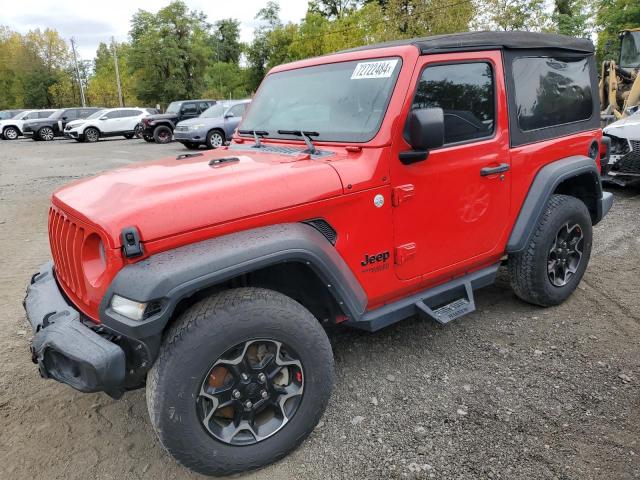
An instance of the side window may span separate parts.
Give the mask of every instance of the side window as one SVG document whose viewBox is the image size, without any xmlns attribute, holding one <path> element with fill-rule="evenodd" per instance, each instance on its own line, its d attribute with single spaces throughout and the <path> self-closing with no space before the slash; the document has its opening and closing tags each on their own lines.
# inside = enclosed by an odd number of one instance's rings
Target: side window
<svg viewBox="0 0 640 480">
<path fill-rule="evenodd" d="M 212 105 L 208 102 L 199 102 L 198 107 L 200 112 L 203 112 L 211 106 Z"/>
<path fill-rule="evenodd" d="M 125 110 L 121 111 L 121 117 L 123 118 L 132 117 L 140 115 L 141 112 L 137 110 Z"/>
<path fill-rule="evenodd" d="M 198 112 L 198 111 L 195 103 L 184 103 L 182 107 L 181 112 L 186 115 L 199 113 Z"/>
<path fill-rule="evenodd" d="M 105 115 L 108 119 L 112 119 L 121 118 L 121 112 L 120 110 L 117 110 L 109 112 Z"/>
<path fill-rule="evenodd" d="M 31 112 L 22 119 L 27 120 L 41 118 L 46 118 L 46 116 L 40 116 L 40 114 L 44 114 L 46 112 Z"/>
<path fill-rule="evenodd" d="M 68 110 L 64 112 L 62 116 L 63 118 L 66 117 L 66 121 L 70 121 L 73 120 L 78 119 L 79 110 Z"/>
<path fill-rule="evenodd" d="M 39 119 L 46 118 L 47 118 L 54 112 L 50 111 L 46 111 L 42 112 L 35 112 L 29 115 L 29 118 L 41 118 Z"/>
<path fill-rule="evenodd" d="M 519 129 L 529 131 L 581 121 L 589 119 L 593 112 L 593 101 L 589 65 L 586 58 L 565 58 L 524 57 L 513 59 L 513 76 L 515 88 L 515 99 Z"/>
<path fill-rule="evenodd" d="M 229 111 L 229 113 L 231 113 L 236 117 L 242 117 L 244 113 L 245 109 L 245 104 L 240 104 L 233 106 Z"/>
<path fill-rule="evenodd" d="M 493 134 L 495 121 L 495 92 L 493 71 L 489 63 L 484 62 L 452 64 L 429 66 L 422 73 L 411 109 L 441 107 L 444 113 L 445 138 L 444 143 L 448 144 L 489 137 Z"/>
<path fill-rule="evenodd" d="M 79 118 L 83 118 L 82 119 L 86 118 L 96 112 L 98 110 L 92 109 L 82 109 L 84 110 L 80 110 L 80 113 Z"/>
</svg>

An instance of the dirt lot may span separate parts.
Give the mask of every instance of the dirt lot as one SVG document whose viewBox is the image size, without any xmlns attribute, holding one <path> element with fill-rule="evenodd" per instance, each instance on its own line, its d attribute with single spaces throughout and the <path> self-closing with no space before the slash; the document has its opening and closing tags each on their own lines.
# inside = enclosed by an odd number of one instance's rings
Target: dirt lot
<svg viewBox="0 0 640 480">
<path fill-rule="evenodd" d="M 611 479 L 640 479 L 640 203 L 640 190 L 615 190 L 616 200 L 612 213 L 596 229 L 591 264 L 579 289 L 568 302 L 557 308 L 539 309 L 516 300 L 503 273 L 497 285 L 478 293 L 478 311 L 445 327 L 412 319 L 373 335 L 354 331 L 331 332 L 337 377 L 333 398 L 320 425 L 302 447 L 280 463 L 246 477 L 260 479 L 396 478 Z M 63 140 L 47 143 L 22 140 L 0 142 L 0 386 L 0 477 L 8 479 L 166 478 L 200 478 L 176 464 L 159 446 L 149 425 L 143 391 L 130 392 L 117 402 L 102 394 L 80 394 L 67 387 L 40 379 L 27 353 L 30 331 L 21 304 L 28 278 L 49 256 L 46 229 L 47 207 L 51 191 L 69 181 L 132 162 L 183 152 L 181 144 L 163 146 L 136 141 L 114 140 L 85 145 Z"/>
</svg>

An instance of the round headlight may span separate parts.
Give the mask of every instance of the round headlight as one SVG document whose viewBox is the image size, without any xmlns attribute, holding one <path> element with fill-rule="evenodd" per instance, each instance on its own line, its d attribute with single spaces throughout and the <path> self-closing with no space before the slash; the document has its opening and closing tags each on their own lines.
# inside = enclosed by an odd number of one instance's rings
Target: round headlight
<svg viewBox="0 0 640 480">
<path fill-rule="evenodd" d="M 99 235 L 92 233 L 84 241 L 82 249 L 82 265 L 85 276 L 90 283 L 95 286 L 98 282 L 101 275 L 105 272 L 107 265 L 105 247 Z"/>
</svg>

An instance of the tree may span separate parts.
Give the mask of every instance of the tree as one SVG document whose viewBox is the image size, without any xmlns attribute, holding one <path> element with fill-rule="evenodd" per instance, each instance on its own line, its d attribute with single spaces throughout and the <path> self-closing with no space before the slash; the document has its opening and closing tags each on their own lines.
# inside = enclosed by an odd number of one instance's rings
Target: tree
<svg viewBox="0 0 640 480">
<path fill-rule="evenodd" d="M 217 21 L 214 26 L 214 32 L 212 38 L 212 51 L 215 56 L 215 62 L 221 62 L 238 64 L 242 50 L 242 45 L 240 41 L 240 21 L 230 18 Z"/>
<path fill-rule="evenodd" d="M 133 16 L 131 33 L 131 48 L 129 59 L 132 74 L 136 79 L 134 89 L 134 93 L 140 100 L 151 104 L 160 103 L 166 104 L 180 98 L 192 98 L 200 96 L 204 88 L 204 74 L 211 55 L 210 47 L 211 43 L 210 26 L 206 21 L 206 17 L 202 12 L 190 11 L 182 1 L 175 0 L 156 14 L 140 10 Z"/>
<path fill-rule="evenodd" d="M 496 29 L 505 31 L 514 30 L 539 31 L 547 30 L 552 27 L 549 14 L 545 10 L 545 0 L 480 0 L 481 2 L 478 8 L 479 15 L 475 20 L 473 24 L 473 29 L 484 29 L 489 30 Z"/>
<path fill-rule="evenodd" d="M 620 31 L 626 28 L 640 27 L 640 2 L 637 0 L 600 0 L 597 4 L 595 22 L 598 33 L 596 53 L 600 60 L 609 59 L 617 59 L 619 55 L 619 42 L 618 35 Z"/>
<path fill-rule="evenodd" d="M 313 0 L 309 2 L 308 12 L 314 14 L 319 14 L 329 19 L 339 19 L 354 12 L 361 4 L 361 0 Z"/>
<path fill-rule="evenodd" d="M 589 6 L 585 0 L 555 0 L 555 6 L 553 16 L 553 20 L 558 33 L 578 37 L 588 38 L 590 27 L 589 22 L 591 15 Z"/>
<path fill-rule="evenodd" d="M 93 68 L 94 72 L 88 82 L 86 95 L 92 105 L 97 105 L 107 107 L 116 107 L 120 105 L 119 101 L 115 68 L 113 45 L 108 45 L 101 42 L 97 50 Z M 130 106 L 138 105 L 140 103 L 133 93 L 135 88 L 134 80 L 129 63 L 129 59 L 131 48 L 129 44 L 125 43 L 116 43 L 115 47 L 117 52 L 118 66 L 121 82 L 124 104 Z"/>
</svg>

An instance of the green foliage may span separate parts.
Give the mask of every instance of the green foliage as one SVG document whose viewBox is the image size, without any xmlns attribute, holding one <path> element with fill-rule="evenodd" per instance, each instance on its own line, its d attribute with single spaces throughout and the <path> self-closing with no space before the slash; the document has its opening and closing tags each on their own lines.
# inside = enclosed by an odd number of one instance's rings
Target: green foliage
<svg viewBox="0 0 640 480">
<path fill-rule="evenodd" d="M 596 48 L 597 55 L 600 60 L 611 59 L 617 60 L 619 55 L 619 42 L 618 35 L 621 30 L 628 28 L 640 28 L 640 1 L 636 0 L 599 0 L 596 9 L 596 25 L 598 32 L 598 36 Z"/>
<path fill-rule="evenodd" d="M 165 105 L 177 99 L 198 97 L 204 87 L 204 73 L 211 56 L 209 26 L 203 13 L 189 10 L 182 1 L 174 1 L 154 14 L 140 10 L 133 16 L 131 33 L 131 49 L 128 60 L 131 68 L 135 73 L 136 80 L 133 94 L 142 101 L 151 104 L 160 103 Z"/>
<path fill-rule="evenodd" d="M 266 73 L 276 65 L 359 46 L 383 41 L 481 29 L 551 31 L 588 38 L 594 27 L 598 33 L 598 52 L 600 57 L 617 58 L 619 43 L 617 35 L 622 28 L 640 26 L 640 1 L 633 0 L 554 0 L 552 11 L 545 7 L 547 0 L 311 0 L 305 17 L 298 23 L 284 23 L 280 18 L 281 9 L 277 1 L 267 1 L 255 17 L 258 22 L 252 41 L 245 45 L 240 42 L 240 22 L 232 17 L 210 24 L 202 12 L 190 10 L 182 0 L 175 0 L 156 13 L 140 10 L 132 16 L 129 42 L 116 44 L 118 63 L 125 104 L 142 106 L 165 105 L 177 99 L 202 97 L 239 98 L 251 96 L 255 92 Z M 0 108 L 69 106 L 80 104 L 79 86 L 68 46 L 54 30 L 36 30 L 22 35 L 0 26 Z M 79 62 L 81 80 L 85 86 L 88 104 L 107 107 L 119 105 L 112 44 L 100 43 L 94 62 Z"/>
</svg>

